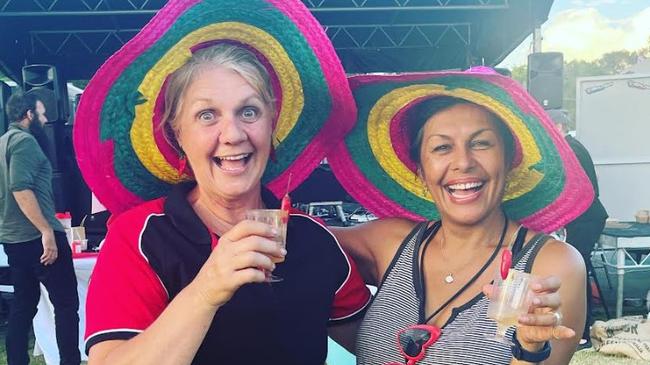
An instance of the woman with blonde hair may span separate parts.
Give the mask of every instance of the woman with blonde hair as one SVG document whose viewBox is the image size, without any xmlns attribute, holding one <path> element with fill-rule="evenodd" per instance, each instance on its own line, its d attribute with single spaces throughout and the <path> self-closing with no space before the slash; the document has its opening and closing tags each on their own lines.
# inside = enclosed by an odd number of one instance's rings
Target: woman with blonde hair
<svg viewBox="0 0 650 365">
<path fill-rule="evenodd" d="M 289 208 L 286 236 L 273 226 L 244 218 L 251 209 L 281 209 L 279 198 L 306 178 L 324 155 L 331 138 L 342 138 L 356 113 L 344 73 L 326 36 L 300 1 L 170 1 L 149 23 L 99 70 L 83 94 L 75 126 L 75 143 L 82 173 L 95 194 L 115 215 L 93 273 L 87 301 L 86 347 L 89 352 L 89 364 L 323 364 L 326 358 L 328 332 L 345 344 L 346 340 L 337 333 L 350 333 L 349 324 L 362 315 L 370 296 L 354 265 L 322 223 Z M 269 271 L 284 280 L 268 283 Z M 286 238 L 286 249 L 277 243 Z"/>
</svg>

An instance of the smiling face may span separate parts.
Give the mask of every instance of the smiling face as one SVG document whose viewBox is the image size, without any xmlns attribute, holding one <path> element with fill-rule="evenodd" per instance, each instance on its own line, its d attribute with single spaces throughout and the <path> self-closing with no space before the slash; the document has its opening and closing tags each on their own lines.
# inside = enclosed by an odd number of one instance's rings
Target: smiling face
<svg viewBox="0 0 650 365">
<path fill-rule="evenodd" d="M 230 68 L 206 65 L 201 67 L 183 94 L 175 121 L 177 141 L 186 155 L 200 189 L 213 198 L 232 200 L 244 198 L 250 194 L 259 194 L 260 182 L 270 154 L 272 130 L 272 111 L 259 94 L 242 76 Z"/>
<path fill-rule="evenodd" d="M 422 142 L 420 150 L 420 175 L 425 182 L 443 218 L 465 225 L 475 224 L 494 214 L 501 214 L 499 209 L 503 195 L 507 173 L 504 143 L 495 120 L 485 109 L 476 105 L 464 103 L 454 105 L 435 114 L 428 119 L 422 130 Z"/>
</svg>

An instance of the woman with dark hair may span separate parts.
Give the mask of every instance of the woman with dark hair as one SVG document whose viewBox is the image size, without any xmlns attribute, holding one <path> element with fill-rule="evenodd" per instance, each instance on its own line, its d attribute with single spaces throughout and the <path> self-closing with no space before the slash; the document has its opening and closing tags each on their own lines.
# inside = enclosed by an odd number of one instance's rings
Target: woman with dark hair
<svg viewBox="0 0 650 365">
<path fill-rule="evenodd" d="M 571 246 L 536 231 L 550 232 L 584 210 L 592 193 L 581 185 L 586 178 L 539 106 L 513 81 L 484 69 L 466 73 L 456 72 L 406 75 L 369 75 L 351 79 L 359 110 L 357 125 L 337 151 L 329 155 L 330 164 L 343 185 L 357 200 L 383 219 L 354 227 L 335 230 L 335 234 L 357 262 L 367 283 L 378 286 L 378 291 L 363 320 L 357 342 L 358 364 L 404 363 L 411 364 L 502 364 L 534 362 L 565 364 L 569 362 L 578 341 L 574 331 L 583 327 L 585 318 L 584 288 L 585 268 L 580 256 Z M 486 338 L 497 330 L 497 323 L 487 315 L 492 280 L 503 268 L 527 272 L 538 278 L 531 287 L 535 295 L 527 314 L 519 316 L 516 331 L 510 329 L 507 333 L 513 344 L 509 345 Z"/>
</svg>

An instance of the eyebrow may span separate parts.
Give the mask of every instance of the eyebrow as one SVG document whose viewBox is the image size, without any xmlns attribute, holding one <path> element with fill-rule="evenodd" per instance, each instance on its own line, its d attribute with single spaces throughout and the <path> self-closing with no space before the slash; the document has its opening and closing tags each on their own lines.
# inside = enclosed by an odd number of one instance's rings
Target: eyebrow
<svg viewBox="0 0 650 365">
<path fill-rule="evenodd" d="M 265 104 L 264 103 L 260 96 L 256 93 L 254 93 L 243 99 L 239 104 L 239 106 L 242 106 L 252 101 L 257 101 L 263 104 Z M 208 104 L 215 102 L 213 98 L 205 97 L 200 97 L 191 101 L 190 105 L 193 106 L 199 103 L 203 103 Z"/>
<path fill-rule="evenodd" d="M 471 140 L 475 138 L 482 133 L 490 131 L 496 134 L 498 132 L 493 128 L 481 128 L 475 132 L 470 135 L 469 138 Z M 445 134 L 431 134 L 427 139 L 422 141 L 423 142 L 427 142 L 432 139 L 431 138 L 435 137 L 439 137 L 443 139 L 449 140 L 453 139 L 451 137 Z"/>
<path fill-rule="evenodd" d="M 492 128 L 483 128 L 474 132 L 470 135 L 470 139 L 472 139 L 481 134 L 487 131 L 491 131 L 496 134 L 497 132 Z M 426 139 L 428 140 L 434 137 L 438 137 L 449 140 L 452 139 L 450 136 L 443 134 L 434 134 L 430 136 Z"/>
<path fill-rule="evenodd" d="M 496 134 L 498 133 L 492 128 L 484 128 L 472 133 L 470 137 L 473 138 L 487 131 L 491 131 Z"/>
<path fill-rule="evenodd" d="M 263 99 L 256 93 L 244 99 L 241 104 L 245 104 L 250 102 L 253 101 L 257 101 L 263 104 L 264 104 Z"/>
</svg>

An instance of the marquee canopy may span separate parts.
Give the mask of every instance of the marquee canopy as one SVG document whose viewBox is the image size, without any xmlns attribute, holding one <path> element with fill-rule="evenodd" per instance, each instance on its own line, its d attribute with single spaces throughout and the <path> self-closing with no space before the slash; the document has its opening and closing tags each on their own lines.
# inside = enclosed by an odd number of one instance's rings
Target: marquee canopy
<svg viewBox="0 0 650 365">
<path fill-rule="evenodd" d="M 522 40 L 547 19 L 553 0 L 303 0 L 325 28 L 335 47 L 348 73 L 415 71 L 461 68 L 479 64 L 496 65 L 508 55 Z M 0 0 L 0 71 L 20 83 L 22 65 L 39 63 L 54 64 L 60 76 L 68 80 L 89 79 L 105 59 L 131 38 L 164 4 L 165 0 Z"/>
</svg>

